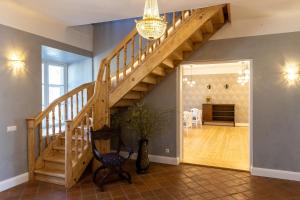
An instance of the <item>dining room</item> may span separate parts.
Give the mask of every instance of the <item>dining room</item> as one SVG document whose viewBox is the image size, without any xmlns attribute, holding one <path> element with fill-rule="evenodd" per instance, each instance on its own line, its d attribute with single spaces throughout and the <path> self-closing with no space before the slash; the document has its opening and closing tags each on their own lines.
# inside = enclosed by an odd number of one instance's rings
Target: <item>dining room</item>
<svg viewBox="0 0 300 200">
<path fill-rule="evenodd" d="M 202 165 L 248 171 L 250 167 L 250 133 L 249 129 L 250 107 L 250 61 L 233 61 L 235 62 L 186 64 L 182 68 L 182 93 L 181 104 L 183 113 L 182 122 L 182 162 L 192 164 Z"/>
</svg>

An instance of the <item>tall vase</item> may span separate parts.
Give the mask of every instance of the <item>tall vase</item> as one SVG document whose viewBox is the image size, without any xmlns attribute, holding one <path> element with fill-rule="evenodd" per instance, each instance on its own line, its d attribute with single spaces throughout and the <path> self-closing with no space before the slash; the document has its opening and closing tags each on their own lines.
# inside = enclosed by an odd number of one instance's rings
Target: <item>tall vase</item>
<svg viewBox="0 0 300 200">
<path fill-rule="evenodd" d="M 149 164 L 150 164 L 148 156 L 148 140 L 146 139 L 140 139 L 139 141 L 139 145 L 138 154 L 136 162 L 136 167 L 137 173 L 142 174 L 147 172 L 149 168 Z"/>
</svg>

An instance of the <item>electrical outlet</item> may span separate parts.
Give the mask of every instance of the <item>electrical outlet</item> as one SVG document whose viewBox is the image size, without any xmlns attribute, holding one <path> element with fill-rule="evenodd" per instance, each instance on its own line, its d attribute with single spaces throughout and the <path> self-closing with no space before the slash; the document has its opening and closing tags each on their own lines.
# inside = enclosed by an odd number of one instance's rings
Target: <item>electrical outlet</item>
<svg viewBox="0 0 300 200">
<path fill-rule="evenodd" d="M 17 130 L 17 126 L 8 126 L 7 129 L 7 133 L 12 132 L 16 132 Z"/>
<path fill-rule="evenodd" d="M 169 148 L 165 148 L 165 153 L 170 153 L 170 149 Z"/>
</svg>

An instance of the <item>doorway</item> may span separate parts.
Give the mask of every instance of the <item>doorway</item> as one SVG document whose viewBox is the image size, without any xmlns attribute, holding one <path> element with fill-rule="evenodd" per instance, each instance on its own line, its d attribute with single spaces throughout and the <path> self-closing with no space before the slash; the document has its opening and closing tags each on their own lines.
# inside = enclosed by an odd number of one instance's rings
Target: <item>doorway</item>
<svg viewBox="0 0 300 200">
<path fill-rule="evenodd" d="M 181 65 L 178 75 L 178 85 L 179 89 L 178 102 L 180 116 L 178 117 L 179 123 L 179 138 L 180 158 L 181 162 L 185 163 L 232 169 L 250 171 L 252 160 L 252 80 L 251 60 L 240 60 L 238 61 L 211 62 L 209 63 L 185 63 Z"/>
</svg>

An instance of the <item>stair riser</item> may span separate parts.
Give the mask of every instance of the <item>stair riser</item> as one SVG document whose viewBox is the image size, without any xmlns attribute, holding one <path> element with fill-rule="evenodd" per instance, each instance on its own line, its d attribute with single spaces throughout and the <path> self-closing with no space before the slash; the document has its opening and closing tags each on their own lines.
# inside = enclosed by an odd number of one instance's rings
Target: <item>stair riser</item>
<svg viewBox="0 0 300 200">
<path fill-rule="evenodd" d="M 63 170 L 64 172 L 65 168 L 65 165 L 62 163 L 48 161 L 44 161 L 45 165 L 45 168 L 48 169 L 52 169 Z"/>
<path fill-rule="evenodd" d="M 65 179 L 63 178 L 55 177 L 46 175 L 36 174 L 35 175 L 35 180 L 41 181 L 44 182 L 56 184 L 61 185 L 65 185 Z"/>
</svg>

